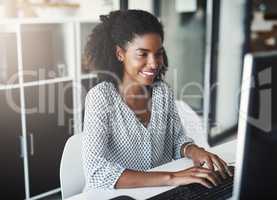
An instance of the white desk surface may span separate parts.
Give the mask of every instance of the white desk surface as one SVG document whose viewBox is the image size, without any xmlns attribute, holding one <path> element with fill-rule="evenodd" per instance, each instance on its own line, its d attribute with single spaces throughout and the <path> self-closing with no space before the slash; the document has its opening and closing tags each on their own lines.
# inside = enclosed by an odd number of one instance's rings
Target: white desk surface
<svg viewBox="0 0 277 200">
<path fill-rule="evenodd" d="M 143 200 L 173 188 L 175 187 L 170 186 L 172 187 L 163 186 L 165 187 L 149 187 L 145 188 L 125 189 L 104 190 L 98 189 L 93 189 L 74 196 L 66 199 L 67 200 L 105 200 L 113 198 L 117 196 L 123 195 L 127 195 L 132 197 L 138 200 Z M 235 159 L 236 147 L 236 139 L 209 149 L 208 151 L 215 153 L 225 160 L 228 163 L 234 164 Z M 188 168 L 192 166 L 193 164 L 191 160 L 184 158 L 177 160 L 149 170 L 150 171 L 175 171 Z"/>
</svg>

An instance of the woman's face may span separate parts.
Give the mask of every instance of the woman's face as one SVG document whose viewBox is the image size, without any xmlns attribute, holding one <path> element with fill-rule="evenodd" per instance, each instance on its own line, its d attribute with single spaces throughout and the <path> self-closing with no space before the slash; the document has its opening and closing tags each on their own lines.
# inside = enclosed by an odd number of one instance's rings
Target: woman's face
<svg viewBox="0 0 277 200">
<path fill-rule="evenodd" d="M 155 33 L 148 33 L 143 35 L 137 36 L 130 43 L 129 41 L 125 49 L 117 48 L 117 54 L 118 58 L 122 61 L 124 66 L 123 83 L 145 85 L 151 85 L 159 71 L 161 65 L 164 64 L 163 57 L 163 49 L 161 37 Z"/>
</svg>

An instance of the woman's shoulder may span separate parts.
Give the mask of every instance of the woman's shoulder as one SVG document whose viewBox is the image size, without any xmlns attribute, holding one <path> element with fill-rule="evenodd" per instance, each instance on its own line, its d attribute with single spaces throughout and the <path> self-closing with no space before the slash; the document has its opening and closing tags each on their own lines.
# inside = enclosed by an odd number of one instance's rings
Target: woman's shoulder
<svg viewBox="0 0 277 200">
<path fill-rule="evenodd" d="M 164 95 L 169 95 L 169 96 L 173 94 L 173 90 L 170 85 L 166 82 L 162 80 L 155 82 L 154 87 L 158 88 Z"/>
<path fill-rule="evenodd" d="M 97 99 L 99 101 L 107 101 L 109 99 L 109 95 L 110 95 L 113 88 L 111 87 L 113 87 L 112 83 L 104 81 L 100 83 L 99 83 L 91 88 L 88 92 L 87 94 L 87 98 Z"/>
</svg>

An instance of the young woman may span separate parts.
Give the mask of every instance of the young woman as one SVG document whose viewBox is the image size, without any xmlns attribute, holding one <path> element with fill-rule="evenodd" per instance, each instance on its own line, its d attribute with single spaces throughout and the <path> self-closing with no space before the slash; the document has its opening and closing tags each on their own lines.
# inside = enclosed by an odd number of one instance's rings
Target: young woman
<svg viewBox="0 0 277 200">
<path fill-rule="evenodd" d="M 123 188 L 189 184 L 194 183 L 199 183 L 207 187 L 211 187 L 220 183 L 221 179 L 231 174 L 225 162 L 216 155 L 208 152 L 194 144 L 192 140 L 186 136 L 176 109 L 172 90 L 162 79 L 167 67 L 167 60 L 163 44 L 164 34 L 162 25 L 154 16 L 147 12 L 138 10 L 113 11 L 108 15 L 100 16 L 101 22 L 95 27 L 90 36 L 87 44 L 86 53 L 89 64 L 98 72 L 102 81 L 90 90 L 87 95 L 85 105 L 84 130 L 82 152 L 84 170 L 86 178 L 86 188 Z M 197 166 L 175 172 L 146 172 L 146 170 L 185 156 L 192 159 Z M 218 168 L 222 177 L 220 177 L 214 173 L 214 167 Z M 201 167 L 205 162 L 208 168 Z"/>
</svg>

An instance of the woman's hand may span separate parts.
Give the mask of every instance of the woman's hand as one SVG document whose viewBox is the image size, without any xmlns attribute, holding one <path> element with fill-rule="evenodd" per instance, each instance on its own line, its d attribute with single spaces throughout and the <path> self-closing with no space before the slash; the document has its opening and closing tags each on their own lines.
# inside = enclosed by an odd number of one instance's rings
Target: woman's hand
<svg viewBox="0 0 277 200">
<path fill-rule="evenodd" d="M 233 175 L 226 162 L 220 158 L 220 157 L 215 154 L 211 153 L 207 151 L 203 148 L 198 147 L 198 146 L 193 144 L 193 145 L 188 146 L 188 147 L 184 153 L 187 157 L 190 157 L 193 161 L 195 166 L 203 166 L 205 163 L 209 169 L 213 171 L 214 171 L 214 165 L 218 169 L 222 177 L 225 178 L 227 177 L 227 173 L 229 176 L 233 176 Z"/>
<path fill-rule="evenodd" d="M 192 167 L 188 169 L 170 173 L 171 177 L 170 180 L 169 185 L 185 185 L 193 183 L 198 183 L 204 186 L 210 188 L 214 186 L 212 185 L 216 186 L 221 183 L 221 180 L 219 176 L 212 170 L 206 168 L 200 167 Z"/>
</svg>

